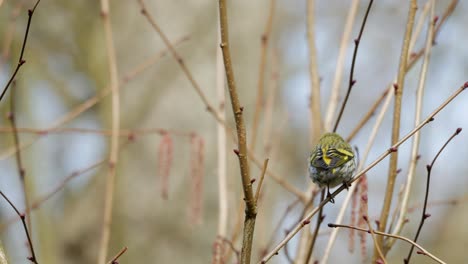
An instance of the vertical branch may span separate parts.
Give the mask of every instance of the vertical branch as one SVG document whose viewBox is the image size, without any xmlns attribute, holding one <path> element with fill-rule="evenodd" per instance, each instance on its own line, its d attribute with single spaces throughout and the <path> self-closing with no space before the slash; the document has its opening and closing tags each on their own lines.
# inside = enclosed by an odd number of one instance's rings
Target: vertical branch
<svg viewBox="0 0 468 264">
<path fill-rule="evenodd" d="M 335 74 L 331 90 L 331 93 L 326 113 L 325 122 L 324 126 L 326 131 L 330 131 L 332 128 L 332 123 L 335 112 L 338 104 L 340 83 L 341 83 L 344 67 L 343 67 L 346 54 L 347 45 L 348 45 L 352 29 L 356 15 L 359 4 L 359 0 L 354 0 L 351 4 L 344 27 L 344 31 L 342 37 L 337 61 Z"/>
<path fill-rule="evenodd" d="M 27 225 L 30 231 L 32 228 L 31 218 L 30 213 L 30 204 L 27 185 L 26 180 L 26 172 L 22 162 L 21 151 L 19 150 L 20 142 L 19 136 L 16 123 L 16 89 L 17 89 L 15 80 L 13 81 L 10 96 L 10 112 L 8 118 L 11 124 L 14 143 L 16 149 L 15 156 L 18 174 L 20 179 L 24 200 L 26 212 L 28 212 L 26 215 L 26 219 Z"/>
<path fill-rule="evenodd" d="M 109 78 L 111 94 L 112 129 L 110 153 L 109 158 L 109 168 L 106 180 L 106 188 L 105 192 L 103 224 L 99 249 L 98 260 L 98 264 L 102 264 L 106 263 L 107 251 L 110 238 L 110 231 L 112 220 L 112 216 L 114 192 L 115 185 L 116 167 L 118 159 L 119 145 L 120 113 L 120 106 L 118 74 L 116 60 L 115 50 L 113 40 L 112 29 L 109 10 L 109 0 L 101 0 L 101 15 L 103 22 L 105 34 L 106 46 L 109 71 Z"/>
<path fill-rule="evenodd" d="M 217 160 L 218 194 L 219 210 L 218 221 L 217 238 L 214 244 L 213 264 L 222 264 L 223 260 L 225 244 L 223 241 L 227 236 L 228 206 L 227 174 L 226 161 L 226 151 L 227 147 L 226 136 L 226 132 L 225 128 L 221 123 L 217 123 Z M 218 116 L 225 121 L 225 76 L 221 49 L 217 48 L 216 51 L 216 89 L 218 100 Z M 221 42 L 220 31 L 218 30 L 217 44 Z"/>
<path fill-rule="evenodd" d="M 423 209 L 420 222 L 415 237 L 413 241 L 416 243 L 418 239 L 423 226 L 426 219 L 431 216 L 427 212 L 428 197 L 429 193 L 430 181 L 432 169 L 437 159 L 443 151 L 453 138 L 455 138 L 462 130 L 462 128 L 457 128 L 453 135 L 449 138 L 438 152 L 434 158 L 431 163 L 426 166 L 427 170 L 427 178 L 425 194 Z M 414 245 L 412 245 L 407 258 L 404 261 L 405 264 L 409 263 L 410 260 L 414 249 Z"/>
<path fill-rule="evenodd" d="M 369 13 L 373 3 L 373 0 L 370 0 L 364 17 L 361 26 L 358 37 L 354 40 L 355 47 L 354 48 L 352 60 L 350 73 L 347 92 L 344 100 L 338 115 L 335 125 L 332 132 L 336 132 L 342 116 L 346 105 L 350 94 L 353 87 L 356 81 L 354 78 L 354 70 L 356 62 L 357 54 L 360 42 L 366 23 Z"/>
<path fill-rule="evenodd" d="M 252 185 L 249 173 L 249 166 L 247 154 L 247 146 L 246 131 L 243 116 L 243 107 L 241 107 L 237 92 L 231 58 L 229 44 L 228 32 L 227 9 L 226 0 L 219 0 L 220 29 L 221 35 L 221 42 L 220 46 L 222 50 L 227 82 L 231 101 L 232 109 L 234 115 L 236 126 L 238 142 L 238 149 L 235 151 L 239 159 L 240 171 L 246 207 L 245 216 L 243 235 L 243 240 L 241 254 L 241 264 L 249 264 L 250 262 L 254 230 L 257 211 L 252 189 Z"/>
<path fill-rule="evenodd" d="M 402 48 L 397 79 L 397 83 L 395 85 L 395 95 L 392 132 L 391 146 L 392 145 L 399 141 L 400 133 L 400 122 L 401 116 L 402 98 L 408 58 L 409 48 L 417 6 L 417 0 L 411 0 L 408 13 L 408 18 Z M 393 195 L 394 188 L 397 172 L 398 151 L 392 151 L 390 158 L 390 163 L 384 201 L 379 222 L 379 231 L 385 232 Z M 385 246 L 383 243 L 383 237 L 379 236 L 377 239 L 377 244 L 383 245 L 384 249 L 384 256 L 387 251 Z M 374 263 L 378 256 L 377 250 L 375 247 L 373 259 Z"/>
<path fill-rule="evenodd" d="M 261 36 L 261 47 L 258 83 L 256 99 L 256 103 L 253 121 L 252 126 L 252 131 L 250 145 L 249 147 L 250 151 L 255 152 L 258 130 L 258 126 L 260 119 L 261 110 L 263 106 L 264 102 L 264 86 L 267 57 L 269 42 L 271 34 L 272 29 L 274 12 L 275 8 L 275 0 L 270 0 L 269 11 L 268 17 L 263 34 Z"/>
<path fill-rule="evenodd" d="M 321 111 L 320 75 L 319 77 L 318 65 L 317 50 L 315 42 L 315 0 L 307 0 L 307 35 L 309 54 L 309 71 L 311 82 L 311 92 L 309 104 L 310 112 L 310 120 L 309 124 L 311 127 L 310 140 L 310 144 L 315 144 L 315 143 L 322 133 L 323 129 L 323 123 Z"/>
<path fill-rule="evenodd" d="M 429 63 L 436 20 L 434 17 L 435 1 L 434 0 L 428 2 L 430 6 L 431 12 L 428 20 L 429 22 L 426 40 L 423 62 L 421 69 L 419 81 L 416 98 L 416 105 L 414 125 L 417 125 L 421 119 L 422 105 L 427 71 Z M 413 180 L 415 174 L 418 157 L 420 136 L 419 131 L 413 138 L 411 154 L 410 165 L 404 191 L 402 196 L 398 219 L 392 233 L 395 234 L 399 234 L 404 225 L 408 207 L 409 198 Z M 389 247 L 391 247 L 395 239 L 390 239 Z"/>
</svg>

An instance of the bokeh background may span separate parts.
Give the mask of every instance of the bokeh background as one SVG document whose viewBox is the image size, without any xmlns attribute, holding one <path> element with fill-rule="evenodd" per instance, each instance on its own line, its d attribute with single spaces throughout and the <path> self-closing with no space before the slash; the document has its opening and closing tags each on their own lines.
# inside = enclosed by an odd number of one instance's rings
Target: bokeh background
<svg viewBox="0 0 468 264">
<path fill-rule="evenodd" d="M 168 129 L 173 143 L 173 160 L 170 171 L 168 199 L 163 199 L 158 158 L 162 136 L 158 134 L 135 134 L 134 142 L 123 147 L 119 157 L 110 250 L 110 256 L 126 245 L 129 249 L 120 259 L 121 263 L 210 263 L 215 238 L 218 212 L 217 183 L 216 121 L 209 113 L 174 59 L 169 54 L 127 83 L 121 85 L 121 128 L 126 129 Z M 98 1 L 74 1 L 42 0 L 34 15 L 25 55 L 26 62 L 17 76 L 17 123 L 20 128 L 47 129 L 80 104 L 105 90 L 108 85 L 108 69 L 103 25 Z M 262 117 L 260 123 L 257 156 L 266 159 L 264 145 L 273 141 L 269 167 L 304 192 L 310 183 L 307 174 L 307 159 L 310 150 L 308 101 L 310 96 L 305 1 L 277 0 L 268 52 L 265 88 L 267 94 L 276 93 L 272 127 L 267 128 Z M 107 166 L 101 166 L 75 178 L 32 214 L 34 243 L 41 263 L 95 263 L 101 228 Z M 355 73 L 357 81 L 338 132 L 346 136 L 396 75 L 408 7 L 407 1 L 376 1 L 369 17 L 360 48 Z M 468 246 L 467 209 L 468 165 L 468 138 L 464 130 L 441 155 L 433 170 L 430 201 L 458 200 L 456 205 L 443 203 L 429 208 L 430 215 L 419 242 L 428 250 L 449 263 L 468 263 L 464 249 Z M 176 48 L 211 103 L 216 104 L 217 1 L 157 1 L 147 1 L 148 9 L 172 42 L 185 38 Z M 77 132 L 38 134 L 24 132 L 19 134 L 22 142 L 35 142 L 22 151 L 29 195 L 34 200 L 48 193 L 69 175 L 108 157 L 110 138 L 107 134 Z M 266 23 L 270 1 L 241 1 L 229 1 L 230 36 L 235 74 L 249 132 L 252 125 L 255 106 L 262 33 Z M 467 17 L 468 3 L 462 0 L 443 27 L 432 51 L 422 112 L 425 117 L 468 79 Z M 123 77 L 148 58 L 167 48 L 141 14 L 137 1 L 111 1 L 111 16 L 119 75 Z M 316 1 L 316 39 L 322 96 L 322 113 L 326 110 L 335 70 L 339 46 L 350 1 Z M 468 95 L 462 94 L 421 131 L 420 161 L 410 205 L 417 205 L 423 201 L 426 175 L 425 167 L 457 127 L 468 129 Z M 27 11 L 35 1 L 0 1 L 0 87 L 6 83 L 16 65 L 27 20 Z M 260 250 L 272 237 L 278 241 L 299 215 L 301 208 L 294 210 L 278 233 L 273 230 L 284 210 L 295 198 L 267 177 L 260 207 L 255 239 L 254 261 L 258 259 Z M 8 128 L 9 96 L 8 92 L 0 104 L 0 188 L 24 211 L 24 202 L 14 156 L 11 152 L 13 137 Z M 0 204 L 2 224 L 1 239 L 11 263 L 25 263 L 28 250 L 21 223 L 6 224 L 15 214 L 4 200 Z M 201 222 L 191 216 L 191 179 L 193 155 L 193 134 L 204 143 Z M 110 97 L 105 97 L 92 107 L 60 127 L 105 130 L 110 128 Z M 241 192 L 237 160 L 231 150 L 236 146 L 228 139 L 229 231 L 236 223 Z M 389 160 L 384 160 L 368 173 L 369 189 L 369 214 L 374 218 L 380 214 Z M 413 129 L 416 88 L 420 66 L 419 62 L 409 73 L 405 83 L 401 135 Z M 360 251 L 348 253 L 349 232 L 342 231 L 328 263 L 363 262 Z M 390 146 L 391 108 L 385 118 L 367 163 L 372 161 Z M 403 176 L 408 172 L 410 141 L 399 149 L 399 167 Z M 398 243 L 388 256 L 391 262 L 401 261 L 409 249 L 405 243 Z M 361 149 L 365 148 L 374 118 L 351 143 Z M 412 213 L 403 234 L 413 238 L 421 208 Z M 348 47 L 341 92 L 346 88 L 353 46 L 351 42 Z M 325 208 L 326 222 L 333 222 L 344 194 L 333 205 Z M 362 0 L 352 35 L 356 36 L 367 2 Z M 320 258 L 328 239 L 326 234 L 319 238 L 315 256 Z M 436 14 L 441 15 L 449 1 L 436 1 Z M 427 258 L 416 254 L 413 263 L 427 263 Z M 272 140 L 267 141 L 264 137 L 266 129 L 271 129 Z M 280 254 L 272 263 L 285 263 L 284 255 Z M 298 240 L 293 240 L 288 248 L 292 255 Z M 228 103 L 227 118 L 232 126 L 232 113 Z M 424 30 L 416 47 L 423 46 Z M 261 173 L 252 165 L 253 178 Z M 367 255 L 371 253 L 372 244 L 369 236 Z M 399 176 L 396 190 L 405 181 Z"/>
</svg>

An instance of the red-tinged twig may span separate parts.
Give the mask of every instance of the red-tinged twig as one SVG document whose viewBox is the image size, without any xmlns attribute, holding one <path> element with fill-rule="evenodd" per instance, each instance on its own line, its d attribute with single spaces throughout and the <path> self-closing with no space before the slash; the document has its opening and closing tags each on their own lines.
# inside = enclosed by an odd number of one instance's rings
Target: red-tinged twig
<svg viewBox="0 0 468 264">
<path fill-rule="evenodd" d="M 358 36 L 354 41 L 355 46 L 354 49 L 351 66 L 349 82 L 348 83 L 348 89 L 344 100 L 337 118 L 334 128 L 333 127 L 333 132 L 336 132 L 342 116 L 350 94 L 353 87 L 356 81 L 354 78 L 354 70 L 356 62 L 357 54 L 362 35 L 364 30 L 369 13 L 373 3 L 373 0 L 370 0 L 364 17 L 361 26 Z"/>
<path fill-rule="evenodd" d="M 0 190 L 0 195 L 5 199 L 14 210 L 21 220 L 25 233 L 27 237 L 28 243 L 31 252 L 31 256 L 27 259 L 36 264 L 40 264 L 39 263 L 36 257 L 32 241 L 25 219 L 25 215 L 19 212 L 19 211 L 17 208 L 5 194 L 1 191 Z"/>
<path fill-rule="evenodd" d="M 351 184 L 358 180 L 370 170 L 374 167 L 389 155 L 393 152 L 397 151 L 399 146 L 400 146 L 416 133 L 418 131 L 433 120 L 436 115 L 451 102 L 461 93 L 468 87 L 468 82 L 466 82 L 458 89 L 438 107 L 424 120 L 416 127 L 388 149 L 375 160 L 364 169 L 358 173 L 357 172 L 356 176 L 352 179 Z M 259 261 L 259 264 L 263 263 L 263 264 L 270 260 L 273 256 L 277 254 L 281 248 L 282 248 L 304 227 L 306 222 L 310 220 L 316 213 L 332 199 L 341 192 L 348 187 L 343 185 L 336 189 L 330 196 L 325 198 L 319 205 L 306 215 L 300 223 L 295 226 L 279 244 Z"/>
<path fill-rule="evenodd" d="M 113 259 L 108 262 L 108 264 L 118 264 L 117 260 L 126 252 L 128 248 L 126 247 L 122 248 L 119 252 L 119 253 L 116 254 Z"/>
<path fill-rule="evenodd" d="M 426 166 L 427 171 L 426 188 L 425 193 L 424 204 L 422 213 L 420 221 L 414 240 L 416 243 L 418 239 L 423 226 L 426 219 L 430 217 L 430 214 L 427 213 L 427 208 L 429 192 L 430 182 L 431 175 L 432 169 L 436 161 L 442 152 L 446 147 L 452 140 L 454 138 L 462 131 L 462 128 L 457 128 L 457 129 L 452 135 L 445 143 L 438 152 L 434 158 L 431 163 Z M 414 249 L 414 245 L 412 245 L 407 257 L 407 258 L 404 259 L 404 263 L 409 263 Z"/>
<path fill-rule="evenodd" d="M 381 236 L 391 237 L 397 239 L 402 240 L 416 247 L 420 250 L 419 254 L 425 255 L 429 257 L 435 261 L 441 264 L 446 264 L 445 262 L 435 256 L 418 244 L 410 239 L 407 238 L 402 236 L 389 234 L 387 233 L 374 230 L 374 233 L 380 236 Z M 328 226 L 332 228 L 352 228 L 359 231 L 366 232 L 370 234 L 370 230 L 363 228 L 356 227 L 347 225 L 336 225 L 338 224 L 329 223 Z"/>
<path fill-rule="evenodd" d="M 222 238 L 222 242 L 225 243 L 231 248 L 232 252 L 234 252 L 236 256 L 237 262 L 235 263 L 240 264 L 240 254 L 241 254 L 239 250 L 235 248 L 235 247 L 231 241 L 225 238 Z"/>
<path fill-rule="evenodd" d="M 27 41 L 30 28 L 33 15 L 40 1 L 41 0 L 37 0 L 33 8 L 28 10 L 28 20 L 23 41 L 20 54 L 18 61 L 18 63 L 12 75 L 7 83 L 4 88 L 1 94 L 0 95 L 0 101 L 2 100 L 6 92 L 15 78 L 21 66 L 26 62 L 24 59 L 24 53 Z"/>
</svg>

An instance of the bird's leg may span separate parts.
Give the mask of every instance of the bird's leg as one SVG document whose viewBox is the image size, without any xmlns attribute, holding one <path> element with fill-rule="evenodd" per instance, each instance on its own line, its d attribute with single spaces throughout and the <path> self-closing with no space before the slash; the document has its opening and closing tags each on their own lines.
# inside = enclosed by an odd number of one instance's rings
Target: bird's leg
<svg viewBox="0 0 468 264">
<path fill-rule="evenodd" d="M 330 202 L 332 203 L 336 203 L 335 202 L 330 192 L 329 185 L 328 183 L 327 185 L 327 198 L 330 198 Z"/>
</svg>

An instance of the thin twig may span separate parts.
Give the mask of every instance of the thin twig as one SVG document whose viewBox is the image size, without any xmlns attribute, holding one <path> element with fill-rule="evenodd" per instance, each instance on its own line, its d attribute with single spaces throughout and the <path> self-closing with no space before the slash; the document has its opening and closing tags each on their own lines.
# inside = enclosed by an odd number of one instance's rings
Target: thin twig
<svg viewBox="0 0 468 264">
<path fill-rule="evenodd" d="M 115 257 L 106 264 L 118 264 L 117 260 L 119 260 L 117 259 L 121 257 L 119 256 L 121 256 L 126 252 L 128 248 L 127 247 L 123 247 L 125 248 L 122 248 L 116 256 L 113 256 Z"/>
<path fill-rule="evenodd" d="M 457 129 L 441 148 L 433 159 L 431 163 L 426 166 L 427 170 L 427 175 L 426 188 L 425 193 L 424 204 L 420 221 L 414 240 L 416 243 L 418 239 L 423 226 L 426 219 L 431 216 L 427 212 L 427 208 L 429 192 L 430 182 L 431 175 L 432 169 L 436 161 L 442 152 L 446 147 L 452 140 L 454 138 L 462 131 L 462 128 L 457 128 Z M 414 245 L 413 245 L 410 250 L 407 257 L 404 261 L 405 264 L 409 263 L 414 249 Z"/>
<path fill-rule="evenodd" d="M 370 235 L 371 234 L 374 244 L 374 245 L 378 252 L 380 258 L 384 263 L 385 264 L 387 263 L 387 261 L 382 251 L 381 247 L 378 243 L 375 234 L 375 232 L 372 227 L 367 216 L 364 215 L 363 218 L 367 224 Z"/>
<path fill-rule="evenodd" d="M 260 121 L 260 116 L 264 103 L 264 90 L 265 74 L 267 61 L 267 57 L 269 42 L 271 35 L 273 23 L 273 19 L 275 8 L 275 0 L 270 0 L 268 16 L 264 31 L 261 36 L 261 44 L 260 59 L 258 81 L 256 100 L 254 115 L 252 123 L 252 131 L 249 149 L 255 153 L 258 130 L 258 128 Z"/>
<path fill-rule="evenodd" d="M 214 243 L 213 258 L 213 264 L 223 264 L 223 257 L 225 253 L 225 246 L 222 240 L 223 238 L 227 237 L 227 228 L 229 211 L 228 210 L 228 195 L 227 178 L 226 155 L 227 146 L 226 133 L 226 129 L 221 123 L 217 123 L 217 167 L 218 189 L 218 193 L 219 199 L 218 203 L 219 209 L 218 219 L 217 236 Z M 217 111 L 221 119 L 225 120 L 225 77 L 221 49 L 216 48 L 216 91 L 217 93 L 218 107 Z M 217 46 L 220 41 L 220 34 L 218 29 L 217 41 L 216 39 L 215 44 Z"/>
<path fill-rule="evenodd" d="M 20 54 L 17 65 L 12 75 L 7 83 L 4 88 L 1 94 L 0 95 L 0 101 L 2 100 L 6 92 L 11 84 L 15 78 L 21 66 L 26 62 L 23 57 L 24 57 L 24 53 L 27 41 L 33 15 L 40 1 L 41 0 L 37 0 L 33 8 L 28 10 L 28 20 L 22 45 Z"/>
<path fill-rule="evenodd" d="M 115 186 L 116 168 L 118 160 L 119 146 L 120 112 L 119 78 L 117 69 L 116 54 L 114 46 L 113 35 L 110 17 L 109 0 L 101 0 L 101 16 L 104 28 L 109 72 L 109 78 L 111 94 L 111 119 L 112 133 L 110 141 L 109 167 L 106 180 L 104 203 L 103 225 L 101 235 L 101 240 L 99 245 L 98 264 L 102 264 L 106 263 L 108 249 L 110 238 L 110 232 L 112 220 L 113 203 Z"/>
<path fill-rule="evenodd" d="M 426 40 L 425 50 L 423 62 L 421 69 L 419 81 L 416 98 L 416 105 L 414 125 L 420 123 L 421 117 L 424 91 L 426 80 L 426 76 L 430 59 L 430 56 L 435 26 L 436 21 L 434 17 L 435 1 L 428 1 L 431 10 L 430 15 L 428 20 L 429 22 Z M 410 162 L 410 166 L 408 170 L 408 175 L 406 181 L 405 188 L 402 195 L 400 206 L 399 215 L 395 227 L 391 233 L 394 234 L 400 234 L 402 228 L 405 222 L 406 215 L 413 179 L 415 174 L 418 157 L 420 137 L 420 133 L 418 131 L 413 138 Z M 388 246 L 391 247 L 395 240 L 389 240 Z"/>
<path fill-rule="evenodd" d="M 27 237 L 29 247 L 31 254 L 31 256 L 27 259 L 36 264 L 38 264 L 39 263 L 36 257 L 32 241 L 25 219 L 25 215 L 19 212 L 19 211 L 16 207 L 6 195 L 1 191 L 0 190 L 0 195 L 6 200 L 20 218 Z"/>
<path fill-rule="evenodd" d="M 320 210 L 316 220 L 317 221 L 316 224 L 314 231 L 312 235 L 312 239 L 310 247 L 308 250 L 306 261 L 305 263 L 309 263 L 313 252 L 318 235 L 320 228 L 321 225 L 324 219 L 323 210 L 323 206 Z M 323 190 L 321 192 L 321 196 L 320 201 L 323 201 L 325 196 L 325 193 L 326 191 L 324 187 Z"/>
<path fill-rule="evenodd" d="M 239 160 L 240 172 L 246 208 L 243 234 L 243 238 L 241 254 L 241 263 L 246 264 L 250 263 L 256 217 L 257 213 L 256 202 L 253 194 L 248 159 L 246 130 L 243 115 L 243 108 L 240 104 L 233 71 L 230 50 L 227 15 L 227 4 L 225 0 L 219 0 L 219 15 L 221 38 L 221 42 L 220 46 L 222 50 L 228 88 L 230 96 L 233 114 L 235 119 L 237 133 L 238 149 L 234 151 L 237 155 Z"/>
<path fill-rule="evenodd" d="M 260 195 L 260 193 L 264 179 L 265 175 L 268 166 L 269 158 L 265 159 L 261 173 L 260 179 L 256 190 L 255 196 L 255 200 L 256 204 L 258 204 L 258 200 Z"/>
<path fill-rule="evenodd" d="M 309 124 L 311 128 L 310 131 L 310 144 L 313 145 L 318 139 L 322 133 L 323 129 L 323 123 L 321 111 L 320 75 L 319 77 L 318 63 L 317 52 L 315 36 L 315 0 L 307 0 L 307 38 L 309 54 L 309 67 L 310 83 L 310 87 L 309 112 L 310 120 Z"/>
<path fill-rule="evenodd" d="M 352 60 L 351 64 L 350 75 L 349 79 L 347 92 L 344 100 L 338 115 L 335 125 L 332 132 L 336 132 L 342 116 L 350 94 L 352 90 L 352 88 L 356 82 L 354 78 L 354 70 L 356 63 L 357 54 L 359 46 L 362 36 L 366 23 L 369 13 L 373 3 L 373 0 L 370 0 L 364 17 L 361 26 L 358 36 L 354 41 L 355 46 L 354 48 Z"/>
<path fill-rule="evenodd" d="M 67 133 L 90 134 L 96 134 L 104 136 L 112 136 L 112 130 L 108 129 L 101 129 L 79 128 L 70 127 L 56 128 L 51 130 L 45 129 L 27 128 L 23 127 L 21 128 L 16 128 L 17 133 L 28 133 L 37 135 L 62 134 Z M 118 131 L 119 137 L 126 137 L 146 135 L 159 135 L 163 136 L 169 134 L 176 136 L 187 137 L 193 136 L 194 132 L 190 131 L 183 131 L 167 129 L 159 128 L 140 128 L 138 129 L 122 129 Z M 13 129 L 5 127 L 0 127 L 0 133 L 13 133 Z"/>
<path fill-rule="evenodd" d="M 16 127 L 16 89 L 17 91 L 16 81 L 13 81 L 11 90 L 10 95 L 10 112 L 7 118 L 10 120 L 14 142 L 15 147 L 19 150 L 20 142 L 18 133 Z M 30 204 L 27 185 L 26 180 L 26 172 L 24 167 L 22 161 L 21 151 L 17 150 L 15 155 L 18 174 L 20 179 L 24 200 L 26 212 L 30 212 Z M 32 230 L 31 216 L 30 213 L 26 213 L 26 219 L 27 225 L 29 230 Z"/>
<path fill-rule="evenodd" d="M 390 237 L 405 241 L 416 247 L 421 251 L 420 253 L 429 257 L 435 261 L 442 264 L 445 264 L 445 262 L 441 260 L 426 250 L 424 248 L 413 241 L 407 238 L 402 236 L 394 235 L 374 230 L 374 233 L 380 236 Z M 352 226 L 344 225 L 337 225 L 331 223 L 327 225 L 332 228 L 351 228 L 360 231 L 370 233 L 370 230 L 362 228 Z"/>
<path fill-rule="evenodd" d="M 468 82 L 466 82 L 438 107 L 421 123 L 396 143 L 389 148 L 374 161 L 361 171 L 352 179 L 350 183 L 352 183 L 358 180 L 371 169 L 379 163 L 388 156 L 391 152 L 397 151 L 398 147 L 404 143 L 418 131 L 430 122 L 433 121 L 434 117 L 454 99 L 468 87 Z M 305 225 L 316 213 L 332 199 L 341 192 L 348 187 L 343 185 L 336 189 L 330 196 L 325 198 L 316 208 L 307 214 L 299 224 L 294 227 L 282 241 L 259 262 L 258 264 L 265 263 L 278 253 L 279 250 L 285 246 Z"/>
<path fill-rule="evenodd" d="M 346 55 L 347 48 L 351 34 L 351 33 L 359 4 L 360 0 L 355 0 L 351 2 L 351 6 L 349 9 L 346 21 L 344 25 L 344 29 L 340 45 L 339 52 L 336 65 L 336 69 L 331 90 L 331 93 L 325 118 L 325 131 L 331 131 L 333 121 L 339 98 L 339 92 L 343 73 L 344 67 L 344 63 Z"/>
<path fill-rule="evenodd" d="M 195 80 L 192 74 L 186 65 L 183 59 L 176 50 L 166 35 L 159 26 L 154 18 L 149 12 L 143 0 L 138 0 L 141 10 L 142 15 L 145 17 L 153 28 L 158 34 L 178 64 L 201 99 L 206 107 L 206 110 L 212 114 L 218 122 L 225 122 L 219 116 L 215 108 L 210 104 L 208 99 L 197 82 Z"/>
<path fill-rule="evenodd" d="M 397 81 L 395 85 L 395 98 L 394 105 L 391 144 L 393 145 L 399 140 L 400 134 L 400 129 L 402 102 L 402 98 L 408 60 L 409 49 L 417 7 L 417 0 L 412 0 L 409 5 L 408 16 L 406 26 L 405 34 L 401 51 L 399 67 L 398 70 Z M 379 231 L 383 232 L 386 230 L 388 218 L 392 201 L 394 190 L 395 181 L 396 181 L 398 157 L 398 151 L 391 152 L 391 154 L 386 187 L 382 209 L 379 224 Z M 383 237 L 378 237 L 377 241 L 379 245 L 383 245 L 384 249 L 384 255 L 388 251 L 383 243 Z M 373 261 L 374 263 L 378 256 L 377 250 L 375 248 L 372 262 Z"/>
</svg>

